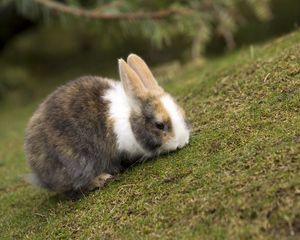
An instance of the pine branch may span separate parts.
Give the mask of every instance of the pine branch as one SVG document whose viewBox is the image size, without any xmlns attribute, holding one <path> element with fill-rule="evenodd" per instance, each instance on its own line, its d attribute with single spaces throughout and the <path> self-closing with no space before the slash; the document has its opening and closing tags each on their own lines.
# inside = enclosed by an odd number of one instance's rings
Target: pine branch
<svg viewBox="0 0 300 240">
<path fill-rule="evenodd" d="M 92 19 L 113 20 L 131 20 L 154 19 L 159 19 L 169 17 L 175 15 L 190 15 L 195 12 L 191 9 L 182 9 L 168 8 L 156 11 L 148 12 L 138 11 L 140 12 L 132 12 L 112 14 L 108 13 L 104 13 L 100 7 L 94 10 L 88 10 L 76 7 L 67 6 L 66 4 L 61 3 L 51 0 L 31 0 L 35 3 L 47 8 L 53 12 L 56 13 L 60 12 L 78 17 L 84 17 Z"/>
</svg>

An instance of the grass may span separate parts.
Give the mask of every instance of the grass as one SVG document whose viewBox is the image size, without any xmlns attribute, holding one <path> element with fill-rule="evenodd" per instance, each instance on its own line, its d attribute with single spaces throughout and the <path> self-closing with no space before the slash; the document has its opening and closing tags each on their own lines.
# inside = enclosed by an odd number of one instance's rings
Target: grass
<svg viewBox="0 0 300 240">
<path fill-rule="evenodd" d="M 198 239 L 299 239 L 300 233 L 300 69 L 300 32 L 296 32 L 261 46 L 254 46 L 219 59 L 212 60 L 203 67 L 192 64 L 184 66 L 173 79 L 162 79 L 163 84 L 168 91 L 177 96 L 187 112 L 194 129 L 190 145 L 180 151 L 164 156 L 134 167 L 123 174 L 115 181 L 102 190 L 94 192 L 78 201 L 67 201 L 51 193 L 32 187 L 22 181 L 22 175 L 28 171 L 22 147 L 24 128 L 38 101 L 27 103 L 21 108 L 13 109 L 6 106 L 0 113 L 0 194 L 0 239 Z"/>
</svg>

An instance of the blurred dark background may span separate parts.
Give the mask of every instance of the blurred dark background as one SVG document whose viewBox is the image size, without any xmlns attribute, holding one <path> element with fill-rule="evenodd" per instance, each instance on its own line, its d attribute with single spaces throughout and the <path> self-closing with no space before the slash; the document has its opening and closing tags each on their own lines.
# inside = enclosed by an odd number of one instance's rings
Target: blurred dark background
<svg viewBox="0 0 300 240">
<path fill-rule="evenodd" d="M 116 58 L 125 57 L 131 52 L 139 54 L 159 69 L 167 68 L 171 66 L 178 68 L 183 64 L 191 61 L 200 63 L 247 46 L 276 37 L 297 29 L 300 21 L 300 0 L 198 0 L 187 1 L 181 0 L 172 1 L 164 0 L 143 1 L 99 0 L 0 0 L 0 106 L 19 106 L 40 98 L 58 85 L 75 77 L 86 74 L 94 74 L 112 77 L 117 77 Z"/>
</svg>

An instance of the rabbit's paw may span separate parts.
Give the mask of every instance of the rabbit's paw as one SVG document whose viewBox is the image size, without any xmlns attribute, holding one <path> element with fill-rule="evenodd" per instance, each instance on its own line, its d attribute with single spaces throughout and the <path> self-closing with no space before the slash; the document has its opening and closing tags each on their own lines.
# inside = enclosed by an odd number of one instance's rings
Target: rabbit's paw
<svg viewBox="0 0 300 240">
<path fill-rule="evenodd" d="M 103 188 L 107 183 L 113 179 L 113 176 L 107 173 L 101 173 L 101 174 L 93 179 L 90 186 L 90 190 L 92 190 L 98 188 Z"/>
</svg>

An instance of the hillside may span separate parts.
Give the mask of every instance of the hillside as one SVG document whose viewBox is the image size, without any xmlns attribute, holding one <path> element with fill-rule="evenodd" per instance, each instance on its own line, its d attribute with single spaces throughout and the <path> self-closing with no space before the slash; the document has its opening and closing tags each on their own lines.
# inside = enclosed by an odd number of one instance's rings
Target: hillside
<svg viewBox="0 0 300 240">
<path fill-rule="evenodd" d="M 300 233 L 300 32 L 296 32 L 261 46 L 253 46 L 219 59 L 210 60 L 203 68 L 191 63 L 181 69 L 170 79 L 162 79 L 162 83 L 168 91 L 177 97 L 186 110 L 194 128 L 190 144 L 182 150 L 144 163 L 130 169 L 101 191 L 94 192 L 78 201 L 67 201 L 51 193 L 32 187 L 22 181 L 22 175 L 29 171 L 25 161 L 23 150 L 23 140 L 24 128 L 38 101 L 17 109 L 7 106 L 0 111 L 0 213 L 0 239 L 140 239 L 299 239 Z"/>
</svg>

